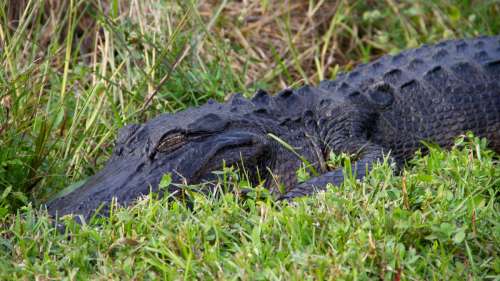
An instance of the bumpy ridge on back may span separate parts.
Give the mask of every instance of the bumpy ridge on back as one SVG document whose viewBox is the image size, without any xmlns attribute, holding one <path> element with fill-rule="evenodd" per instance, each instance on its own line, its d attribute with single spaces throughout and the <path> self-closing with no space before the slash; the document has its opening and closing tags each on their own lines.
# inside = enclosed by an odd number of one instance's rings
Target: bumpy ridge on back
<svg viewBox="0 0 500 281">
<path fill-rule="evenodd" d="M 344 94 L 348 91 L 355 89 L 363 91 L 371 84 L 380 80 L 381 74 L 384 81 L 396 87 L 400 87 L 415 79 L 420 79 L 431 71 L 441 71 L 439 67 L 446 69 L 451 69 L 458 78 L 463 79 L 467 81 L 472 80 L 477 81 L 478 68 L 484 69 L 485 74 L 492 77 L 500 77 L 500 36 L 494 37 L 482 37 L 471 39 L 450 40 L 441 42 L 437 44 L 432 49 L 427 45 L 405 51 L 395 56 L 386 55 L 370 63 L 361 65 L 355 68 L 351 73 L 347 74 L 342 73 L 338 75 L 336 80 L 326 80 L 321 82 L 319 87 L 337 94 Z"/>
</svg>

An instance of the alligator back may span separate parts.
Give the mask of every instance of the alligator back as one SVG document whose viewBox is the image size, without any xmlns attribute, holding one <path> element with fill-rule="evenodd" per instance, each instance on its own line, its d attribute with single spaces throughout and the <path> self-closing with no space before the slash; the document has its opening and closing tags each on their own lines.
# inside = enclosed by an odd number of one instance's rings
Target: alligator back
<svg viewBox="0 0 500 281">
<path fill-rule="evenodd" d="M 421 145 L 421 140 L 427 140 L 448 148 L 452 144 L 455 137 L 467 131 L 473 131 L 476 135 L 488 138 L 490 145 L 496 152 L 500 153 L 500 36 L 470 39 L 445 41 L 432 46 L 425 46 L 403 52 L 395 56 L 385 56 L 368 64 L 359 66 L 349 73 L 340 75 L 336 81 L 323 81 L 319 87 L 337 95 L 358 96 L 376 108 L 376 121 L 369 134 L 372 142 L 379 144 L 391 150 L 393 155 L 403 159 L 410 157 Z"/>
</svg>

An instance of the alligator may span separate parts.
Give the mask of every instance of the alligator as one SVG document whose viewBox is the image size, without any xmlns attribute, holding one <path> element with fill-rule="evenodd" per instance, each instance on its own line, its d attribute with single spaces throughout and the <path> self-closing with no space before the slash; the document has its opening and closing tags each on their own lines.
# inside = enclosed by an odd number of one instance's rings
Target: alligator
<svg viewBox="0 0 500 281">
<path fill-rule="evenodd" d="M 450 40 L 405 51 L 395 55 L 386 55 L 366 64 L 357 66 L 351 72 L 339 74 L 335 80 L 321 81 L 318 87 L 306 86 L 296 89 L 286 89 L 274 95 L 260 89 L 250 100 L 237 93 L 223 103 L 210 100 L 204 105 L 175 113 L 162 114 L 145 123 L 125 126 L 119 132 L 113 153 L 102 171 L 92 177 L 80 188 L 67 195 L 54 200 L 47 205 L 50 215 L 76 214 L 88 219 L 97 209 L 104 217 L 114 197 L 121 205 L 129 205 L 142 196 L 151 192 L 181 194 L 183 189 L 178 183 L 198 185 L 201 192 L 212 189 L 217 176 L 214 172 L 228 166 L 244 167 L 249 180 L 254 184 L 262 184 L 279 200 L 290 200 L 324 190 L 329 183 L 335 186 L 343 184 L 345 168 L 330 169 L 326 163 L 330 153 L 345 153 L 356 156 L 351 165 L 351 170 L 356 179 L 363 179 L 377 161 L 389 161 L 399 170 L 419 150 L 426 152 L 422 141 L 431 142 L 445 148 L 450 148 L 458 136 L 471 131 L 477 136 L 487 138 L 491 149 L 500 154 L 500 36 Z M 317 174 L 310 179 L 298 184 L 296 172 L 306 162 Z M 159 189 L 160 180 L 168 172 L 172 177 L 172 185 Z"/>
</svg>

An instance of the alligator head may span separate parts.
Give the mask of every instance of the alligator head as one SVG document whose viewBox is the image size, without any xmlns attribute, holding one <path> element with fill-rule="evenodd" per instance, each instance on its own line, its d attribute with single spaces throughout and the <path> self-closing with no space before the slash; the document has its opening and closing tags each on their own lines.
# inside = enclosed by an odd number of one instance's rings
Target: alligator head
<svg viewBox="0 0 500 281">
<path fill-rule="evenodd" d="M 163 114 L 141 125 L 128 125 L 120 130 L 113 154 L 102 171 L 89 179 L 82 187 L 63 197 L 56 199 L 48 204 L 49 213 L 61 215 L 72 213 L 90 217 L 101 205 L 104 215 L 113 197 L 121 204 L 127 205 L 142 195 L 158 190 L 159 183 L 164 174 L 170 173 L 174 183 L 195 184 L 212 181 L 217 178 L 213 172 L 225 166 L 238 165 L 243 166 L 251 181 L 266 180 L 266 186 L 275 191 L 271 186 L 277 179 L 287 187 L 295 183 L 295 172 L 301 162 L 295 154 L 284 148 L 268 135 L 273 134 L 294 146 L 302 146 L 301 154 L 314 161 L 316 153 L 303 143 L 304 130 L 294 130 L 304 122 L 299 118 L 289 116 L 303 116 L 296 111 L 304 111 L 305 102 L 303 96 L 291 91 L 285 91 L 275 97 L 270 97 L 265 91 L 259 91 L 252 100 L 247 100 L 238 95 L 233 96 L 230 101 L 221 104 L 212 101 L 202 106 L 171 114 Z M 177 185 L 173 184 L 168 188 L 171 194 L 176 192 Z"/>
</svg>

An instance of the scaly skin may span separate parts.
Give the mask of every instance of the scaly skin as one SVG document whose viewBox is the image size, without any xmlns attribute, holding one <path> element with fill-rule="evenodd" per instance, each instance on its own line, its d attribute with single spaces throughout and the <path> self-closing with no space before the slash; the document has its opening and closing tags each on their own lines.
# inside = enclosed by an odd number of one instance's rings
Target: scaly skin
<svg viewBox="0 0 500 281">
<path fill-rule="evenodd" d="M 477 135 L 489 139 L 490 145 L 496 152 L 500 152 L 500 36 L 465 40 L 445 41 L 433 46 L 426 46 L 401 53 L 395 56 L 386 56 L 366 65 L 361 66 L 333 81 L 323 81 L 319 87 L 326 92 L 317 97 L 319 107 L 315 112 L 318 120 L 318 139 L 328 151 L 354 153 L 359 153 L 359 159 L 352 167 L 359 179 L 363 178 L 374 162 L 382 159 L 384 154 L 390 153 L 391 159 L 400 166 L 406 160 L 412 157 L 415 151 L 422 147 L 422 140 L 436 143 L 443 147 L 450 147 L 457 136 L 471 130 Z M 328 183 L 339 184 L 344 180 L 340 169 L 326 173 L 303 184 L 295 186 L 282 197 L 289 198 L 311 194 L 316 188 L 321 189 Z"/>
<path fill-rule="evenodd" d="M 500 36 L 447 41 L 406 51 L 394 56 L 385 56 L 368 64 L 359 66 L 349 73 L 339 75 L 335 81 L 323 81 L 318 88 L 306 86 L 296 90 L 285 90 L 272 97 L 260 90 L 251 101 L 236 95 L 224 104 L 212 102 L 174 114 L 164 114 L 142 125 L 130 125 L 121 131 L 112 157 L 104 169 L 81 188 L 50 203 L 48 207 L 50 213 L 62 215 L 70 213 L 81 214 L 87 218 L 103 203 L 103 215 L 113 196 L 122 204 L 129 204 L 141 195 L 158 190 L 157 186 L 163 174 L 169 172 L 173 174 L 175 182 L 194 184 L 215 179 L 211 171 L 220 170 L 223 160 L 229 165 L 244 164 L 253 183 L 265 178 L 267 188 L 284 200 L 312 194 L 330 183 L 337 185 L 342 183 L 344 176 L 341 170 L 328 171 L 324 162 L 330 152 L 357 154 L 359 159 L 351 166 L 357 178 L 362 179 L 375 163 L 387 155 L 399 167 L 422 146 L 422 141 L 434 142 L 443 147 L 450 147 L 457 136 L 468 131 L 487 138 L 492 149 L 500 154 Z M 289 144 L 321 173 L 307 182 L 297 184 L 295 172 L 302 164 L 299 158 L 269 135 L 273 134 Z M 275 183 L 281 183 L 287 188 L 284 194 L 279 193 Z M 179 190 L 173 184 L 169 191 L 175 193 Z M 211 185 L 206 185 L 202 191 L 209 190 Z"/>
</svg>

